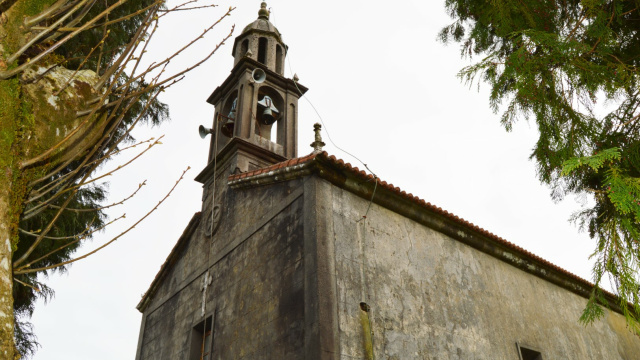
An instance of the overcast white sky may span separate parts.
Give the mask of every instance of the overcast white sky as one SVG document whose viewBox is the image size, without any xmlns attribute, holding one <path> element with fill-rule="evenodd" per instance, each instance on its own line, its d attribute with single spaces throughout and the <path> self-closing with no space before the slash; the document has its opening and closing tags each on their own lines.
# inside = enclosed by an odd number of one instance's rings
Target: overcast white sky
<svg viewBox="0 0 640 360">
<path fill-rule="evenodd" d="M 272 11 L 271 21 L 277 26 L 290 50 L 285 76 L 297 73 L 301 83 L 310 89 L 306 96 L 319 111 L 334 142 L 362 159 L 381 178 L 506 239 L 588 280 L 592 269 L 587 259 L 595 243 L 568 222 L 569 215 L 581 206 L 573 197 L 555 205 L 550 199 L 549 190 L 537 181 L 534 163 L 527 160 L 538 134 L 534 124 L 521 121 L 510 134 L 499 125 L 499 116 L 490 111 L 486 85 L 470 87 L 461 83 L 455 73 L 469 62 L 461 59 L 457 45 L 445 46 L 435 40 L 439 29 L 451 22 L 444 9 L 444 1 L 405 0 L 387 1 L 341 0 L 314 1 L 272 0 L 268 4 Z M 48 279 L 57 296 L 48 304 L 39 303 L 32 319 L 42 347 L 34 358 L 39 360 L 134 359 L 141 317 L 135 307 L 188 222 L 201 205 L 201 185 L 192 180 L 206 164 L 209 141 L 198 138 L 197 125 L 211 126 L 214 108 L 204 100 L 226 78 L 232 67 L 231 40 L 208 62 L 188 75 L 186 79 L 162 95 L 171 110 L 171 121 L 155 129 L 140 128 L 136 136 L 141 139 L 164 134 L 163 144 L 111 179 L 111 197 L 116 201 L 130 194 L 144 178 L 149 183 L 133 201 L 110 212 L 113 218 L 126 212 L 128 225 L 152 208 L 188 166 L 192 167 L 173 195 L 150 218 L 104 251 L 73 265 L 68 273 Z M 172 65 L 185 66 L 209 52 L 234 23 L 236 36 L 257 17 L 260 1 L 218 1 L 218 9 L 195 12 L 179 12 L 161 26 L 161 32 L 154 37 L 157 52 L 147 54 L 150 59 L 185 43 L 219 17 L 230 6 L 237 6 L 232 17 L 227 19 L 193 51 Z M 308 155 L 313 137 L 312 124 L 320 120 L 304 98 L 300 101 L 299 156 Z M 124 227 L 113 226 L 84 247 L 80 254 L 118 234 Z M 333 147 L 324 130 L 325 150 L 361 168 L 359 162 Z"/>
</svg>

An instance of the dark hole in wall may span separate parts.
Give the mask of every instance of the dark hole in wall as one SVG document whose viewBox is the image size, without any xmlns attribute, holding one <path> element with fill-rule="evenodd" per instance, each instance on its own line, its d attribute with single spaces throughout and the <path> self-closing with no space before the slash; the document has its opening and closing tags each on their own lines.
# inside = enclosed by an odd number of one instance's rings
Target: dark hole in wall
<svg viewBox="0 0 640 360">
<path fill-rule="evenodd" d="M 361 310 L 367 312 L 371 311 L 370 310 L 370 306 L 364 302 L 361 302 L 360 305 Z"/>
<path fill-rule="evenodd" d="M 276 71 L 278 74 L 282 74 L 283 72 L 283 54 L 282 49 L 278 44 L 276 47 Z"/>
<path fill-rule="evenodd" d="M 262 37 L 259 39 L 258 56 L 258 61 L 261 63 L 266 65 L 266 61 L 267 43 L 267 39 Z"/>
<path fill-rule="evenodd" d="M 522 360 L 543 360 L 542 356 L 540 352 L 519 344 L 517 344 L 519 352 L 520 358 Z"/>
<path fill-rule="evenodd" d="M 235 55 L 243 56 L 247 53 L 248 49 L 248 39 L 245 39 L 241 44 L 240 53 Z"/>
<path fill-rule="evenodd" d="M 212 324 L 213 324 L 211 315 L 207 318 L 193 327 L 191 335 L 191 343 L 189 356 L 189 360 L 211 360 L 212 358 L 213 337 Z"/>
</svg>

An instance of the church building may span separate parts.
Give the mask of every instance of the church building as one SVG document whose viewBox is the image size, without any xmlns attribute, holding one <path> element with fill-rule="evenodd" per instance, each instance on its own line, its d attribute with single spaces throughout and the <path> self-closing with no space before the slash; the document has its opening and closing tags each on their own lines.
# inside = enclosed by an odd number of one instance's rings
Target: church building
<svg viewBox="0 0 640 360">
<path fill-rule="evenodd" d="M 325 153 L 318 124 L 311 147 L 298 147 L 298 101 L 308 89 L 283 73 L 287 48 L 279 31 L 270 22 L 266 3 L 262 3 L 257 19 L 245 27 L 233 45 L 234 66 L 229 76 L 206 100 L 216 108 L 212 129 L 201 127 L 200 133 L 211 138 L 208 163 L 195 180 L 203 184 L 202 210 L 194 215 L 137 307 L 142 315 L 136 360 L 327 359 L 482 359 L 489 360 L 640 359 L 640 338 L 629 332 L 614 295 L 606 294 L 611 305 L 604 318 L 587 327 L 577 322 L 592 289 L 592 284 L 499 237 Z M 313 129 L 302 129 L 311 141 Z"/>
</svg>

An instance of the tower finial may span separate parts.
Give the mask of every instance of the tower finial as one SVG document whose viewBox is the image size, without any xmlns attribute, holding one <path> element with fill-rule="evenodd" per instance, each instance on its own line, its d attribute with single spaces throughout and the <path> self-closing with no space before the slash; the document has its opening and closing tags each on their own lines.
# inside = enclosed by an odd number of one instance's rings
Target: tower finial
<svg viewBox="0 0 640 360">
<path fill-rule="evenodd" d="M 260 9 L 258 14 L 259 16 L 258 18 L 264 19 L 268 20 L 270 14 L 268 9 L 267 11 L 267 3 L 263 1 L 261 4 L 261 9 Z"/>
<path fill-rule="evenodd" d="M 321 126 L 319 123 L 315 123 L 314 126 L 315 137 L 315 141 L 309 145 L 314 148 L 313 154 L 314 153 L 315 154 L 319 153 L 323 151 L 323 146 L 325 146 L 325 142 L 322 142 L 321 133 Z"/>
</svg>

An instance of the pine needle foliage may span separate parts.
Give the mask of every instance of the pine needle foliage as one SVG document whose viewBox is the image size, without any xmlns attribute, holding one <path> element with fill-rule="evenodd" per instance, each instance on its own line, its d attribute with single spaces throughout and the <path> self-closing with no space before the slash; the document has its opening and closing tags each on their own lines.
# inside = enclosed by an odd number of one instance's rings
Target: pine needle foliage
<svg viewBox="0 0 640 360">
<path fill-rule="evenodd" d="M 195 37 L 188 40 L 168 55 L 151 62 L 142 59 L 163 17 L 172 13 L 215 8 L 215 4 L 196 4 L 197 0 L 185 0 L 169 9 L 162 0 L 0 0 L 0 142 L 0 234 L 8 246 L 0 246 L 0 259 L 5 266 L 0 268 L 0 319 L 4 325 L 0 329 L 0 353 L 10 360 L 32 353 L 37 346 L 28 318 L 32 313 L 34 300 L 38 298 L 50 299 L 54 292 L 43 283 L 50 271 L 66 271 L 72 262 L 79 261 L 112 244 L 157 209 L 166 197 L 128 228 L 96 248 L 81 255 L 73 253 L 96 232 L 125 216 L 107 221 L 103 209 L 121 205 L 136 195 L 145 182 L 129 197 L 104 204 L 106 186 L 96 184 L 131 163 L 161 141 L 153 139 L 134 143 L 131 132 L 139 123 L 158 124 L 168 118 L 168 107 L 157 99 L 161 92 L 182 80 L 185 74 L 206 62 L 231 37 L 234 28 L 202 58 L 191 61 L 191 65 L 175 71 L 167 69 L 170 62 L 183 55 L 185 50 L 199 42 L 236 8 L 231 7 Z M 113 156 L 142 144 L 149 145 L 123 165 L 96 177 L 96 172 Z"/>
<path fill-rule="evenodd" d="M 72 210 L 64 212 L 47 238 L 36 249 L 32 255 L 33 259 L 42 259 L 33 263 L 33 267 L 45 267 L 69 260 L 81 244 L 91 238 L 93 232 L 98 230 L 103 226 L 107 216 L 99 208 L 99 204 L 106 199 L 105 185 L 81 188 L 73 198 L 70 204 Z M 50 272 L 44 272 L 15 275 L 17 279 L 23 283 L 13 287 L 14 300 L 14 312 L 16 319 L 16 331 L 15 336 L 17 348 L 25 358 L 30 358 L 36 351 L 38 343 L 29 320 L 33 313 L 37 299 L 41 299 L 46 302 L 53 298 L 55 291 L 38 278 L 38 274 L 47 277 Z M 29 229 L 32 234 L 38 234 L 55 215 L 56 205 L 60 204 L 54 204 L 36 217 L 21 221 L 20 228 Z M 19 257 L 33 242 L 36 235 L 20 233 L 20 242 L 23 246 L 17 249 L 15 256 Z M 50 270 L 62 273 L 68 271 L 68 266 L 63 266 Z M 60 252 L 54 250 L 64 247 Z"/>
<path fill-rule="evenodd" d="M 91 28 L 83 32 L 82 36 L 71 39 L 55 51 L 55 58 L 62 59 L 57 65 L 73 69 L 106 69 L 114 62 L 142 24 L 142 20 L 156 0 L 139 0 L 127 2 L 116 8 L 103 20 Z M 28 258 L 32 260 L 43 258 L 32 263 L 32 267 L 41 268 L 68 261 L 83 242 L 91 239 L 93 234 L 103 226 L 107 216 L 100 208 L 106 197 L 106 184 L 98 186 L 86 186 L 81 188 L 73 195 L 68 207 L 73 210 L 63 212 L 48 235 Z M 25 357 L 32 357 L 39 345 L 29 320 L 34 310 L 35 303 L 38 298 L 48 301 L 53 297 L 55 291 L 38 278 L 37 273 L 14 275 L 19 282 L 13 287 L 15 324 L 15 339 L 18 350 Z M 169 117 L 168 106 L 156 99 L 155 92 L 143 92 L 139 99 L 123 113 L 122 125 L 114 129 L 111 139 L 93 158 L 98 159 L 106 155 L 109 146 L 124 137 L 123 145 L 135 141 L 126 131 L 139 115 L 142 123 L 158 125 Z M 24 207 L 24 215 L 41 207 L 37 216 L 30 218 L 21 217 L 19 228 L 31 230 L 32 234 L 20 233 L 19 245 L 14 253 L 14 259 L 20 258 L 31 245 L 37 235 L 52 220 L 67 197 L 63 195 L 53 202 L 42 207 L 43 202 L 34 202 Z M 119 0 L 105 0 L 90 3 L 82 21 L 78 21 L 77 25 L 96 16 Z M 48 182 L 54 182 L 75 169 L 78 162 L 73 162 L 52 177 Z M 129 88 L 129 92 L 139 91 L 147 86 L 143 81 L 135 81 Z M 121 86 L 129 80 L 124 72 L 110 80 Z M 43 49 L 35 47 L 19 60 L 28 62 L 28 58 Z M 47 26 L 66 14 L 62 13 L 41 24 Z M 112 101 L 127 94 L 111 93 L 108 100 Z M 50 271 L 67 272 L 69 264 Z M 54 34 L 49 41 L 57 40 L 63 34 Z M 88 170 L 81 170 L 75 177 L 80 178 Z M 39 273 L 46 278 L 49 272 L 44 271 Z M 110 20 L 126 19 L 110 24 Z M 114 112 L 123 112 L 119 107 Z"/>
<path fill-rule="evenodd" d="M 587 195 L 593 198 L 593 205 L 576 212 L 571 218 L 596 240 L 597 245 L 592 255 L 594 289 L 580 320 L 588 324 L 605 315 L 602 306 L 609 306 L 600 287 L 604 278 L 609 277 L 619 298 L 621 308 L 632 331 L 640 335 L 640 292 L 640 85 L 640 0 L 495 0 L 445 0 L 446 7 L 454 22 L 440 31 L 439 38 L 443 43 L 460 43 L 462 57 L 480 57 L 479 61 L 459 71 L 459 77 L 467 83 L 486 82 L 491 88 L 489 102 L 495 112 L 501 113 L 501 123 L 508 132 L 518 120 L 534 120 L 540 135 L 530 157 L 536 162 L 540 181 L 550 186 L 553 200 L 560 200 L 569 194 Z"/>
</svg>

